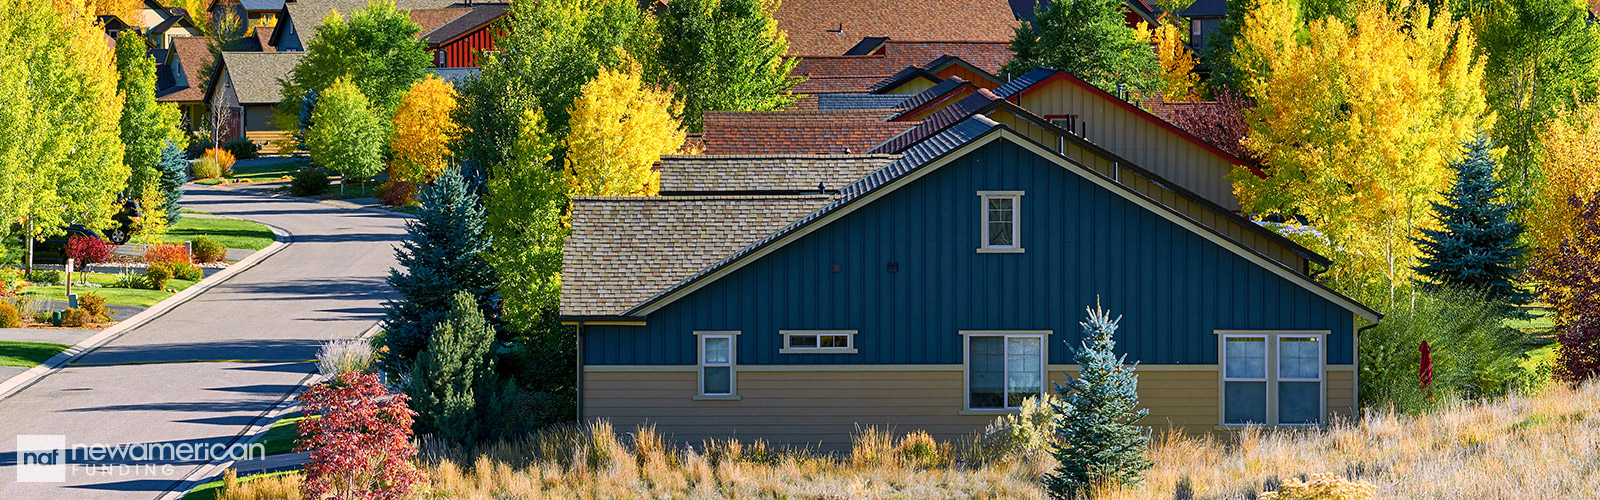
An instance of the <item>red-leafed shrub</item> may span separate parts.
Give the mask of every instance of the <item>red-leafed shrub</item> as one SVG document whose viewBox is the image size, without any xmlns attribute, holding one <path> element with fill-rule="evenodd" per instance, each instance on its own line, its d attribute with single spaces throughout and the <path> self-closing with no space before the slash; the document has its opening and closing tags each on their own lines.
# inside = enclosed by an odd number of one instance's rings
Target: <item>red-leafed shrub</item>
<svg viewBox="0 0 1600 500">
<path fill-rule="evenodd" d="M 66 248 L 66 256 L 74 260 L 76 269 L 81 270 L 89 264 L 104 262 L 110 258 L 114 245 L 102 239 L 77 235 L 71 235 L 68 240 Z"/>
<path fill-rule="evenodd" d="M 162 263 L 187 265 L 192 262 L 192 258 L 186 246 L 181 244 L 156 244 L 148 246 L 145 252 L 144 257 L 147 262 L 151 264 Z"/>
<path fill-rule="evenodd" d="M 1253 103 L 1241 94 L 1225 87 L 1216 90 L 1216 100 L 1212 102 L 1176 104 L 1171 115 L 1172 123 L 1200 139 L 1253 164 L 1259 163 L 1252 153 L 1242 144 L 1242 140 L 1248 135 L 1249 127 L 1246 116 L 1253 107 Z"/>
<path fill-rule="evenodd" d="M 1585 201 L 1574 197 L 1568 202 L 1580 212 L 1574 227 L 1558 248 L 1545 248 L 1538 251 L 1530 272 L 1539 283 L 1539 291 L 1556 312 L 1555 323 L 1556 340 L 1559 344 L 1557 375 L 1568 381 L 1580 382 L 1600 377 L 1600 193 Z"/>
<path fill-rule="evenodd" d="M 396 500 L 410 496 L 412 487 L 425 481 L 425 476 L 411 464 L 417 452 L 411 441 L 414 412 L 408 408 L 405 393 L 390 394 L 372 373 L 346 371 L 333 380 L 311 387 L 299 396 L 306 415 L 321 415 L 321 418 L 301 420 L 299 430 L 303 437 L 298 443 L 297 450 L 310 452 L 302 493 L 305 498 L 328 498 L 378 500 Z"/>
</svg>

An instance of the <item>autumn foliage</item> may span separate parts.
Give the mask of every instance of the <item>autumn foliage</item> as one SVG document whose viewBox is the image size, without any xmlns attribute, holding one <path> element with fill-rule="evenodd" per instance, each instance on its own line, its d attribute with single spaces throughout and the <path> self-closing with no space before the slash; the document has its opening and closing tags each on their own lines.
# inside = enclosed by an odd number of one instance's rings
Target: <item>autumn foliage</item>
<svg viewBox="0 0 1600 500">
<path fill-rule="evenodd" d="M 1573 225 L 1557 245 L 1540 249 L 1531 271 L 1532 276 L 1540 282 L 1539 291 L 1556 312 L 1555 329 L 1560 347 L 1557 374 L 1567 380 L 1576 382 L 1591 379 L 1600 374 L 1600 193 L 1587 198 L 1570 197 L 1568 202 L 1575 213 Z"/>
<path fill-rule="evenodd" d="M 1169 23 L 1162 23 L 1151 29 L 1141 23 L 1140 38 L 1154 45 L 1160 67 L 1161 91 L 1164 100 L 1170 102 L 1185 102 L 1193 100 L 1200 91 L 1199 76 L 1193 71 L 1198 61 L 1182 38 L 1177 26 Z"/>
<path fill-rule="evenodd" d="M 187 247 L 181 244 L 154 244 L 148 246 L 144 254 L 145 260 L 152 264 L 159 263 L 189 265 L 192 261 L 192 257 Z"/>
<path fill-rule="evenodd" d="M 1565 114 L 1551 123 L 1540 137 L 1544 148 L 1542 167 L 1544 180 L 1537 204 L 1527 217 L 1527 222 L 1536 246 L 1544 248 L 1558 248 L 1578 224 L 1579 207 L 1568 202 L 1573 198 L 1587 199 L 1600 190 L 1600 145 L 1600 105 L 1588 104 Z"/>
<path fill-rule="evenodd" d="M 656 195 L 660 187 L 660 175 L 651 168 L 661 155 L 676 151 L 683 143 L 686 134 L 675 116 L 678 111 L 671 92 L 644 86 L 638 63 L 627 61 L 618 69 L 602 69 L 597 77 L 584 86 L 581 96 L 575 100 L 570 112 L 570 132 L 565 140 L 568 150 L 564 172 L 572 196 L 623 196 Z"/>
<path fill-rule="evenodd" d="M 458 128 L 451 117 L 457 106 L 457 95 L 451 84 L 433 75 L 430 75 L 414 85 L 402 98 L 393 118 L 394 129 L 390 137 L 390 149 L 393 155 L 391 180 L 400 180 L 416 184 L 429 183 L 444 169 L 450 152 L 448 146 L 455 138 Z"/>
<path fill-rule="evenodd" d="M 66 247 L 66 257 L 73 259 L 76 267 L 80 270 L 90 264 L 104 262 L 110 258 L 114 246 L 106 241 L 99 238 L 74 235 L 69 237 Z"/>
<path fill-rule="evenodd" d="M 413 467 L 412 460 L 418 452 L 411 442 L 414 412 L 408 408 L 406 394 L 390 394 L 373 373 L 352 371 L 342 373 L 332 380 L 313 386 L 299 396 L 304 413 L 322 417 L 302 420 L 298 425 L 302 437 L 296 449 L 311 452 L 301 493 L 306 498 L 323 498 L 389 500 L 409 498 L 412 488 L 426 481 L 424 475 Z"/>
</svg>

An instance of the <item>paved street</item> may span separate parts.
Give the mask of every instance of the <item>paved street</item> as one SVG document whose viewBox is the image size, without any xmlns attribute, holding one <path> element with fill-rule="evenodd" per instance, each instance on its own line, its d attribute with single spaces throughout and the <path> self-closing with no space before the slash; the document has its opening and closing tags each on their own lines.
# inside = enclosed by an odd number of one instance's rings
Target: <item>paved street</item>
<svg viewBox="0 0 1600 500">
<path fill-rule="evenodd" d="M 210 444 L 230 441 L 316 370 L 310 360 L 323 340 L 358 336 L 382 317 L 381 303 L 394 293 L 382 282 L 393 262 L 393 248 L 404 235 L 404 219 L 389 215 L 195 186 L 182 198 L 187 208 L 261 222 L 289 232 L 294 240 L 285 249 L 220 285 L 75 360 L 83 366 L 65 368 L 0 401 L 0 499 L 152 499 L 165 492 L 198 465 L 197 461 L 110 459 L 88 466 L 68 466 L 67 483 L 17 483 L 17 435 L 64 435 L 69 448 L 74 444 Z"/>
</svg>

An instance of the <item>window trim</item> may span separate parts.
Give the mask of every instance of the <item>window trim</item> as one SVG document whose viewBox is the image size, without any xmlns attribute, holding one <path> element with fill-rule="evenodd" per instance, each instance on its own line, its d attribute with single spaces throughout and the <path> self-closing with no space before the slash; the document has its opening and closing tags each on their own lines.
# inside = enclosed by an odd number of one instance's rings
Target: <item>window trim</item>
<svg viewBox="0 0 1600 500">
<path fill-rule="evenodd" d="M 1036 338 L 1040 343 L 1040 370 L 1041 384 L 1039 394 L 1042 398 L 1049 386 L 1048 369 L 1049 362 L 1048 337 L 1053 334 L 1053 330 L 963 330 L 958 333 L 962 336 L 963 358 L 961 371 L 963 380 L 963 405 L 959 415 L 994 415 L 1013 414 L 1020 411 L 1020 407 L 988 408 L 971 408 L 971 387 L 970 340 L 974 337 L 999 337 L 1006 339 L 1015 337 Z"/>
<path fill-rule="evenodd" d="M 779 333 L 782 338 L 782 346 L 779 351 L 780 354 L 854 354 L 858 353 L 857 345 L 854 340 L 858 330 L 780 330 Z M 791 347 L 791 337 L 796 336 L 807 336 L 814 335 L 819 337 L 819 347 Z M 847 347 L 820 347 L 820 336 L 835 336 L 841 335 L 846 337 Z"/>
<path fill-rule="evenodd" d="M 1310 428 L 1325 426 L 1328 421 L 1327 379 L 1329 368 L 1327 361 L 1327 338 L 1331 332 L 1326 330 L 1217 330 L 1213 332 L 1217 337 L 1218 395 L 1218 429 L 1240 429 L 1248 426 Z M 1278 407 L 1278 383 L 1283 382 L 1306 382 L 1319 381 L 1319 392 L 1320 420 L 1315 423 L 1279 423 Z M 1226 422 L 1226 382 L 1266 382 L 1266 424 L 1239 424 Z M 1266 342 L 1266 380 L 1226 377 L 1226 341 L 1230 338 L 1264 338 Z M 1319 379 L 1280 379 L 1278 375 L 1280 364 L 1279 349 L 1282 339 L 1307 339 L 1315 339 L 1318 345 Z"/>
<path fill-rule="evenodd" d="M 1021 197 L 1025 195 L 1025 191 L 978 191 L 976 195 L 980 197 L 980 244 L 977 250 L 978 253 L 1021 253 L 1025 252 L 1020 240 L 1021 219 L 1020 215 Z M 1012 245 L 1001 246 L 991 245 L 989 241 L 989 201 L 993 198 L 1012 198 L 1011 219 Z"/>
<path fill-rule="evenodd" d="M 697 358 L 696 372 L 697 376 L 697 383 L 694 400 L 738 400 L 743 399 L 738 395 L 737 382 L 738 364 L 737 355 L 738 337 L 741 331 L 695 331 Z M 705 370 L 708 366 L 717 367 L 725 366 L 729 368 L 729 392 L 725 394 L 708 394 L 704 392 L 705 386 Z M 705 340 L 713 338 L 724 338 L 729 340 L 729 360 L 727 364 L 707 365 L 705 358 Z"/>
</svg>

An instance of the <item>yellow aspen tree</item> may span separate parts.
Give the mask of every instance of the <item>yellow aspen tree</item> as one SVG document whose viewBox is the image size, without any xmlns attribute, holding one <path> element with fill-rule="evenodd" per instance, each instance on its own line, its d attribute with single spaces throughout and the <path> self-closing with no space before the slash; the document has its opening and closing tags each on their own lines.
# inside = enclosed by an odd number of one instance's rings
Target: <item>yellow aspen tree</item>
<svg viewBox="0 0 1600 500">
<path fill-rule="evenodd" d="M 1287 213 L 1305 218 L 1324 238 L 1311 246 L 1336 257 L 1327 278 L 1348 290 L 1385 288 L 1392 300 L 1398 287 L 1409 285 L 1419 250 L 1412 240 L 1434 225 L 1430 202 L 1439 201 L 1452 176 L 1447 164 L 1461 154 L 1460 144 L 1492 125 L 1494 118 L 1486 109 L 1481 59 L 1473 58 L 1475 42 L 1471 28 L 1444 11 L 1434 15 L 1426 6 L 1407 3 L 1391 7 L 1378 0 L 1368 0 L 1355 5 L 1350 22 L 1331 17 L 1311 22 L 1304 35 L 1296 35 L 1299 14 L 1293 0 L 1265 0 L 1247 16 L 1235 46 L 1240 50 L 1236 66 L 1247 69 L 1249 97 L 1258 104 L 1249 117 L 1250 131 L 1243 143 L 1265 163 L 1268 178 L 1260 178 L 1241 168 L 1232 173 L 1236 193 L 1246 211 L 1257 213 Z"/>
<path fill-rule="evenodd" d="M 144 3 L 140 0 L 90 0 L 89 4 L 95 15 L 113 15 L 129 25 L 149 28 L 149 26 L 142 26 L 143 18 L 139 13 Z"/>
<path fill-rule="evenodd" d="M 1150 42 L 1156 51 L 1161 73 L 1163 100 L 1167 102 L 1191 102 L 1199 91 L 1199 76 L 1193 71 L 1197 63 L 1193 53 L 1184 41 L 1178 27 L 1170 23 L 1160 23 L 1151 30 L 1146 23 L 1140 23 L 1140 39 Z"/>
<path fill-rule="evenodd" d="M 391 179 L 420 184 L 430 183 L 445 167 L 450 155 L 449 146 L 459 131 L 451 115 L 457 107 L 457 94 L 451 84 L 433 75 L 428 75 L 404 94 L 393 118 L 393 129 L 389 143 L 393 158 L 391 165 Z"/>
<path fill-rule="evenodd" d="M 643 85 L 639 64 L 626 59 L 619 69 L 602 69 L 597 77 L 585 85 L 570 110 L 570 131 L 564 140 L 567 151 L 564 170 L 571 196 L 649 196 L 659 193 L 660 177 L 652 168 L 662 155 L 676 152 L 683 143 L 686 135 L 675 115 L 679 113 L 671 92 Z"/>
<path fill-rule="evenodd" d="M 1540 139 L 1544 149 L 1542 160 L 1544 179 L 1538 198 L 1526 219 L 1534 242 L 1540 248 L 1554 249 L 1576 229 L 1578 211 L 1568 202 L 1573 196 L 1585 201 L 1600 189 L 1600 104 L 1590 103 L 1563 114 L 1546 127 Z"/>
</svg>

